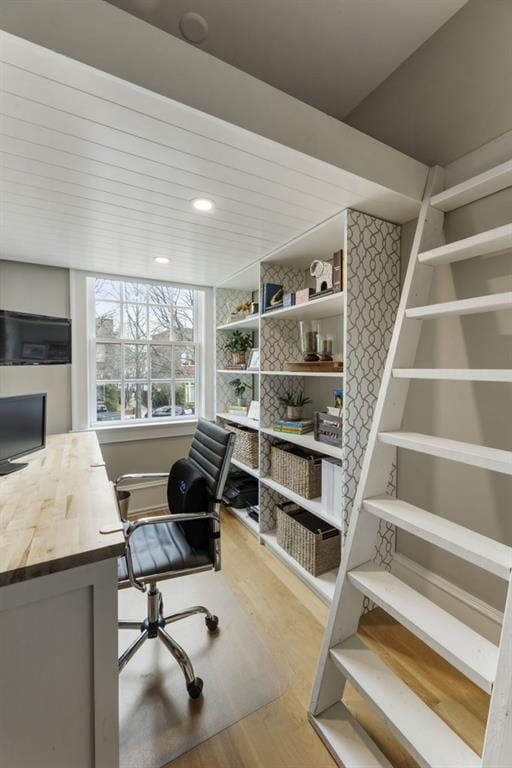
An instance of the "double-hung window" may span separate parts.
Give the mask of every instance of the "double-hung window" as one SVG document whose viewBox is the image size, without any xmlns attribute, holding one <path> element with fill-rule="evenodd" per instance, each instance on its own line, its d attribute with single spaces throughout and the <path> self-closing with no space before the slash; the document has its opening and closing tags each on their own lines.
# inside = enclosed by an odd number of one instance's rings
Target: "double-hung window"
<svg viewBox="0 0 512 768">
<path fill-rule="evenodd" d="M 92 426 L 119 422 L 160 423 L 164 420 L 181 420 L 194 417 L 200 409 L 200 370 L 202 330 L 200 320 L 201 291 L 167 284 L 95 277 L 88 280 L 89 333 L 90 345 L 89 420 Z"/>
</svg>

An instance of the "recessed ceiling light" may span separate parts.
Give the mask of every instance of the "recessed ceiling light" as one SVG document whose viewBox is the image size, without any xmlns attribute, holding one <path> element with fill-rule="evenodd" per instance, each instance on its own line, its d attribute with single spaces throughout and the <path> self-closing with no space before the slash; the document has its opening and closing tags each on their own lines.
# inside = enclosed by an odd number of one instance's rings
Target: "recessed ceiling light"
<svg viewBox="0 0 512 768">
<path fill-rule="evenodd" d="M 202 212 L 206 212 L 211 211 L 214 207 L 213 201 L 207 198 L 196 198 L 192 200 L 192 204 L 195 209 Z"/>
<path fill-rule="evenodd" d="M 163 256 L 159 256 L 154 258 L 154 261 L 159 264 L 168 264 L 169 262 L 169 258 Z"/>
</svg>

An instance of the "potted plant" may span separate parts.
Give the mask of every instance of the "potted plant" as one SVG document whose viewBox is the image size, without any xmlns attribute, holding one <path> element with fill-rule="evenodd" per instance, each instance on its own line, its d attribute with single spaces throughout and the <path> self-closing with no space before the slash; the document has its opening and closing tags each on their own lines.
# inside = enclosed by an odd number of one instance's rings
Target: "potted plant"
<svg viewBox="0 0 512 768">
<path fill-rule="evenodd" d="M 238 330 L 234 330 L 225 343 L 225 350 L 231 353 L 233 364 L 238 365 L 245 364 L 246 360 L 246 351 L 253 347 L 252 334 L 248 333 L 245 334 Z"/>
<path fill-rule="evenodd" d="M 237 378 L 231 381 L 229 385 L 232 389 L 236 400 L 235 404 L 237 408 L 246 407 L 246 402 L 244 396 L 246 390 L 250 388 L 249 385 L 244 383 L 240 378 Z"/>
<path fill-rule="evenodd" d="M 311 397 L 305 397 L 302 391 L 295 394 L 291 392 L 286 393 L 284 397 L 279 398 L 280 402 L 287 407 L 286 417 L 291 420 L 298 420 L 302 418 L 303 410 L 305 405 L 311 402 Z"/>
</svg>

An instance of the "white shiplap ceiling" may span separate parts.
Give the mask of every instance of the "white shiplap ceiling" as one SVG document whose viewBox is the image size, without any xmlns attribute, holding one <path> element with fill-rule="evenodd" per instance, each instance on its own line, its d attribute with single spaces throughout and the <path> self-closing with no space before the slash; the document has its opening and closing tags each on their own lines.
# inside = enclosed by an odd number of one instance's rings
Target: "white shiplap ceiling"
<svg viewBox="0 0 512 768">
<path fill-rule="evenodd" d="M 412 201 L 306 155 L 13 36 L 0 32 L 0 258 L 93 270 L 131 276 L 169 279 L 198 284 L 215 284 L 342 209 L 369 200 L 384 200 L 401 221 L 413 214 Z M 196 213 L 190 203 L 196 196 L 212 197 L 216 207 L 212 214 Z M 168 266 L 154 263 L 156 255 L 170 258 Z"/>
</svg>

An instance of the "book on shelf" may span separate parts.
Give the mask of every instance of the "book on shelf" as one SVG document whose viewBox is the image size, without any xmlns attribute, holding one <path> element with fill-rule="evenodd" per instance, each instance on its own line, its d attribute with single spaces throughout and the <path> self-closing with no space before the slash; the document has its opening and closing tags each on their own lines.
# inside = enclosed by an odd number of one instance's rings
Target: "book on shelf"
<svg viewBox="0 0 512 768">
<path fill-rule="evenodd" d="M 290 434 L 295 434 L 299 435 L 314 431 L 314 423 L 310 420 L 286 421 L 288 420 L 273 420 L 272 427 L 274 431 Z"/>
<path fill-rule="evenodd" d="M 225 365 L 225 370 L 242 371 L 247 369 L 246 363 L 234 364 L 235 363 L 230 363 Z"/>
</svg>

